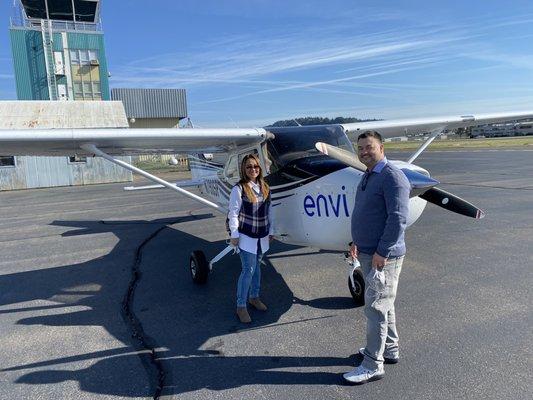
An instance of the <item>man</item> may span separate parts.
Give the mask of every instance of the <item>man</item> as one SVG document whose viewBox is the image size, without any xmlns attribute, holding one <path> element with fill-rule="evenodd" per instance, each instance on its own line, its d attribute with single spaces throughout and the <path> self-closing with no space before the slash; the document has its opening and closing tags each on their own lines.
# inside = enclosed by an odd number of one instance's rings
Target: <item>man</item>
<svg viewBox="0 0 533 400">
<path fill-rule="evenodd" d="M 380 379 L 384 376 L 383 363 L 394 364 L 399 361 L 398 334 L 396 329 L 394 304 L 400 271 L 406 250 L 404 235 L 408 213 L 410 185 L 402 171 L 388 162 L 385 156 L 381 135 L 374 131 L 366 131 L 359 135 L 357 142 L 357 151 L 359 159 L 368 168 L 357 188 L 354 208 L 351 221 L 352 243 L 350 249 L 351 256 L 360 262 L 365 282 L 365 314 L 367 318 L 367 328 L 366 347 L 358 350 L 364 357 L 360 366 L 344 374 L 343 378 L 349 383 L 360 384 Z"/>
</svg>

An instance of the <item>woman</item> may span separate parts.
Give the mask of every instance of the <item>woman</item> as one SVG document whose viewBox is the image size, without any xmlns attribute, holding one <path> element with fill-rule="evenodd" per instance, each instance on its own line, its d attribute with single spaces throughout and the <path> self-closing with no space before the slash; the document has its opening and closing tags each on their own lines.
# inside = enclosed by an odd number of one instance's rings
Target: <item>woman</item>
<svg viewBox="0 0 533 400">
<path fill-rule="evenodd" d="M 247 301 L 256 309 L 266 312 L 267 308 L 259 298 L 261 274 L 260 265 L 263 255 L 269 248 L 269 242 L 272 238 L 272 225 L 270 193 L 269 186 L 264 180 L 258 156 L 253 153 L 243 158 L 240 168 L 241 181 L 233 187 L 229 202 L 228 223 L 231 236 L 231 244 L 239 247 L 242 268 L 237 287 L 237 315 L 242 323 L 250 323 L 251 319 L 247 309 Z"/>
</svg>

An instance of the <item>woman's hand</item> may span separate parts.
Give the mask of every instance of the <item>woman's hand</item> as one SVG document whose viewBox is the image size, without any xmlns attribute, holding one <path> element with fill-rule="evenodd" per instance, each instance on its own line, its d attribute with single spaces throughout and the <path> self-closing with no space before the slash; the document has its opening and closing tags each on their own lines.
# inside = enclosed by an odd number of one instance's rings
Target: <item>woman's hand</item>
<svg viewBox="0 0 533 400">
<path fill-rule="evenodd" d="M 232 238 L 231 237 L 230 242 L 231 245 L 236 247 L 237 245 L 238 247 L 239 242 L 239 238 Z"/>
<path fill-rule="evenodd" d="M 269 240 L 271 243 L 274 239 L 274 236 L 273 235 L 269 235 Z"/>
</svg>

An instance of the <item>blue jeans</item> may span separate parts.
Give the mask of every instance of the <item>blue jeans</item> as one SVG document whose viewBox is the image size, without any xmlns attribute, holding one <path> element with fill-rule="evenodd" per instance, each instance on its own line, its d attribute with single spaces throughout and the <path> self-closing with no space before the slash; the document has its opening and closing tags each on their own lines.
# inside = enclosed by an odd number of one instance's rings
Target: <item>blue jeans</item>
<svg viewBox="0 0 533 400">
<path fill-rule="evenodd" d="M 261 273 L 260 265 L 263 255 L 262 253 L 254 254 L 241 249 L 239 253 L 241 261 L 242 268 L 237 287 L 237 307 L 245 307 L 249 297 L 254 298 L 259 297 Z"/>
</svg>

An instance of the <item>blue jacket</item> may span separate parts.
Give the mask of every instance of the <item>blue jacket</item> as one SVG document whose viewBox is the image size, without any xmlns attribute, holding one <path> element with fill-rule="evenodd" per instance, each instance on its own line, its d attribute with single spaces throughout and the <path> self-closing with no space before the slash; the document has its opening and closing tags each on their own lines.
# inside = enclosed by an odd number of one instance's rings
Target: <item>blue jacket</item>
<svg viewBox="0 0 533 400">
<path fill-rule="evenodd" d="M 352 239 L 361 253 L 372 254 L 377 253 L 382 256 L 389 258 L 403 256 L 406 252 L 404 237 L 408 214 L 410 183 L 402 171 L 390 163 L 384 157 L 373 169 L 370 173 L 365 173 L 357 188 L 354 209 L 352 214 L 351 225 Z"/>
</svg>

